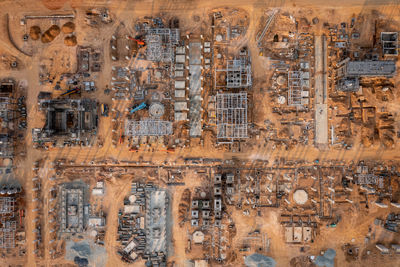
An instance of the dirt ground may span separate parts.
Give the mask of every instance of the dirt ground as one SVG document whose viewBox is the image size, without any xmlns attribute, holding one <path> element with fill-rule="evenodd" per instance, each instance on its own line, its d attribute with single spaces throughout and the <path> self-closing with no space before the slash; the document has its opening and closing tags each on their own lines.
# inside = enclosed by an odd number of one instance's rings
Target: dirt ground
<svg viewBox="0 0 400 267">
<path fill-rule="evenodd" d="M 54 148 L 47 151 L 33 149 L 31 129 L 44 126 L 44 116 L 38 111 L 37 98 L 38 93 L 44 90 L 51 91 L 50 86 L 39 86 L 39 64 L 44 58 L 53 57 L 50 51 L 58 46 L 64 55 L 73 53 L 75 48 L 64 47 L 61 35 L 49 45 L 38 42 L 31 46 L 24 43 L 22 36 L 27 30 L 26 26 L 20 26 L 20 19 L 26 14 L 48 14 L 73 12 L 76 16 L 76 33 L 79 45 L 89 45 L 94 44 L 103 49 L 104 61 L 101 74 L 96 79 L 99 90 L 88 97 L 95 97 L 102 103 L 108 103 L 111 108 L 124 109 L 127 104 L 112 100 L 102 92 L 111 79 L 111 67 L 109 55 L 109 40 L 119 23 L 115 23 L 99 28 L 92 29 L 83 22 L 84 13 L 87 8 L 107 7 L 117 22 L 130 23 L 135 18 L 162 13 L 171 13 L 181 18 L 182 35 L 199 31 L 193 20 L 194 16 L 206 17 L 210 10 L 219 7 L 239 7 L 251 14 L 248 28 L 243 41 L 249 40 L 248 46 L 251 52 L 254 84 L 254 92 L 255 104 L 260 106 L 255 122 L 262 122 L 270 115 L 269 99 L 258 89 L 267 81 L 265 71 L 269 63 L 264 57 L 260 57 L 254 40 L 259 28 L 260 19 L 264 14 L 264 10 L 270 7 L 303 8 L 309 10 L 307 16 L 312 17 L 318 15 L 322 20 L 339 22 L 355 13 L 368 9 L 377 9 L 399 19 L 398 4 L 393 0 L 351 0 L 324 1 L 323 8 L 320 0 L 301 0 L 297 1 L 275 0 L 266 1 L 254 0 L 245 1 L 239 0 L 202 1 L 186 0 L 157 1 L 143 0 L 133 1 L 121 0 L 106 0 L 92 1 L 66 0 L 20 1 L 2 0 L 0 6 L 1 22 L 0 53 L 14 56 L 24 64 L 19 70 L 1 69 L 1 77 L 13 77 L 20 82 L 26 82 L 28 123 L 25 139 L 20 141 L 27 144 L 27 152 L 25 157 L 17 156 L 14 161 L 17 174 L 24 187 L 27 202 L 25 223 L 26 231 L 27 256 L 25 260 L 5 259 L 0 265 L 4 266 L 20 264 L 24 266 L 65 266 L 71 263 L 61 259 L 52 260 L 47 250 L 42 260 L 34 255 L 34 227 L 35 209 L 39 203 L 33 202 L 33 167 L 35 161 L 45 158 L 45 169 L 51 168 L 48 163 L 61 158 L 85 164 L 106 159 L 117 159 L 121 161 L 136 161 L 140 158 L 144 161 L 151 161 L 154 165 L 175 162 L 182 165 L 185 157 L 205 157 L 225 160 L 234 158 L 245 161 L 266 160 L 271 162 L 279 157 L 294 160 L 300 159 L 311 162 L 317 159 L 321 161 L 336 160 L 345 162 L 363 160 L 399 160 L 398 143 L 394 149 L 385 149 L 380 146 L 364 147 L 358 144 L 351 150 L 339 149 L 319 150 L 312 146 L 298 146 L 291 150 L 273 149 L 270 143 L 262 145 L 252 144 L 245 144 L 241 153 L 227 152 L 206 141 L 203 146 L 187 147 L 173 152 L 140 150 L 139 152 L 130 152 L 126 145 L 112 146 L 112 117 L 101 117 L 97 139 L 103 141 L 103 146 Z M 321 249 L 335 248 L 337 253 L 337 266 L 399 266 L 400 258 L 388 259 L 377 255 L 364 261 L 346 262 L 340 247 L 344 243 L 363 244 L 365 236 L 375 217 L 381 216 L 385 213 L 373 207 L 367 215 L 346 210 L 346 218 L 336 229 L 322 228 L 315 244 L 311 244 L 307 254 L 317 255 Z M 288 266 L 292 257 L 302 255 L 298 246 L 287 245 L 283 239 L 283 229 L 279 223 L 280 210 L 265 209 L 260 216 L 243 217 L 240 211 L 232 210 L 232 217 L 236 223 L 237 232 L 234 242 L 239 242 L 253 230 L 259 227 L 271 240 L 271 247 L 267 254 L 277 260 L 279 266 Z M 118 212 L 130 187 L 131 178 L 125 177 L 119 180 L 111 180 L 106 183 L 107 193 L 103 201 L 108 214 L 105 242 L 108 256 L 106 266 L 127 266 L 116 253 L 116 237 Z M 174 254 L 169 258 L 179 266 L 184 266 L 187 242 L 187 233 L 174 222 L 173 233 Z M 174 187 L 172 199 L 173 221 L 177 221 L 177 204 L 184 189 L 199 187 L 205 182 L 189 176 L 185 181 L 185 187 Z M 10 31 L 17 45 L 22 49 L 32 52 L 33 56 L 27 56 L 15 49 L 9 40 L 4 17 L 8 13 L 10 17 Z M 377 240 L 384 238 L 390 240 L 398 237 L 381 231 L 372 226 Z M 50 188 L 53 183 L 46 179 L 42 187 L 44 192 Z M 44 194 L 44 212 L 48 212 L 48 195 Z M 43 22 L 43 28 L 51 26 L 51 22 Z M 45 233 L 44 243 L 49 241 L 49 233 Z M 129 266 L 144 266 L 142 261 Z M 48 177 L 49 170 L 45 170 L 43 177 Z M 334 15 L 326 9 L 335 9 Z M 56 64 L 55 68 L 62 68 Z"/>
</svg>

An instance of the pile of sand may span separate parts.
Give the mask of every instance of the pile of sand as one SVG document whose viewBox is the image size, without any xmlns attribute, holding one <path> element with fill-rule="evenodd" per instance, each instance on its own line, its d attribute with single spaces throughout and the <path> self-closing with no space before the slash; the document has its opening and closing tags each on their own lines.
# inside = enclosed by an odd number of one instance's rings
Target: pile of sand
<svg viewBox="0 0 400 267">
<path fill-rule="evenodd" d="M 52 36 L 46 31 L 41 37 L 42 44 L 43 43 L 49 43 L 54 40 L 54 37 Z"/>
<path fill-rule="evenodd" d="M 41 30 L 39 26 L 31 26 L 29 35 L 32 40 L 38 40 L 40 38 L 41 34 Z"/>
<path fill-rule="evenodd" d="M 62 8 L 67 0 L 41 0 L 42 4 L 47 8 L 50 10 L 56 10 Z"/>
<path fill-rule="evenodd" d="M 69 22 L 65 23 L 62 27 L 62 29 L 61 29 L 64 34 L 69 34 L 74 32 L 75 30 L 75 24 L 72 22 Z"/>
<path fill-rule="evenodd" d="M 42 35 L 41 40 L 44 43 L 48 43 L 52 41 L 59 35 L 61 31 L 59 27 L 57 25 L 53 25 Z"/>
<path fill-rule="evenodd" d="M 55 37 L 59 35 L 61 31 L 60 30 L 59 26 L 55 25 L 52 25 L 48 30 L 51 35 Z"/>
<path fill-rule="evenodd" d="M 390 148 L 394 146 L 394 141 L 390 136 L 386 135 L 385 135 L 382 140 L 382 142 L 385 148 Z"/>
<path fill-rule="evenodd" d="M 372 138 L 368 136 L 363 136 L 362 139 L 362 143 L 364 147 L 368 148 L 372 146 L 373 142 Z"/>
<path fill-rule="evenodd" d="M 76 46 L 77 44 L 77 40 L 75 35 L 70 35 L 72 36 L 66 36 L 64 40 L 64 44 L 67 46 Z"/>
</svg>

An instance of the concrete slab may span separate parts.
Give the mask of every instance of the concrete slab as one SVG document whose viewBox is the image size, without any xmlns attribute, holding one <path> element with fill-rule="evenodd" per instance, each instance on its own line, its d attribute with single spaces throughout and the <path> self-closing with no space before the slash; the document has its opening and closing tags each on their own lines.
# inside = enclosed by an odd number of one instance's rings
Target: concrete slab
<svg viewBox="0 0 400 267">
<path fill-rule="evenodd" d="M 189 68 L 190 77 L 189 84 L 189 96 L 192 96 L 201 94 L 201 66 L 199 65 L 190 65 Z"/>
<path fill-rule="evenodd" d="M 177 111 L 183 111 L 187 110 L 187 102 L 175 102 L 174 106 L 174 110 Z"/>
<path fill-rule="evenodd" d="M 315 117 L 315 142 L 316 146 L 324 146 L 328 144 L 328 121 L 327 116 L 328 118 L 327 112 L 328 114 L 327 108 L 327 104 L 316 104 Z"/>
<path fill-rule="evenodd" d="M 190 128 L 189 135 L 192 137 L 197 137 L 201 136 L 202 131 L 201 118 L 201 105 L 202 101 L 201 96 L 201 43 L 194 42 L 189 44 L 189 71 L 190 75 L 189 86 L 189 91 L 190 105 L 189 112 Z"/>
<path fill-rule="evenodd" d="M 175 81 L 175 88 L 178 89 L 185 89 L 185 81 Z"/>
<path fill-rule="evenodd" d="M 293 242 L 293 227 L 291 226 L 287 227 L 285 227 L 285 240 L 288 244 L 289 243 Z"/>
<path fill-rule="evenodd" d="M 199 42 L 194 42 L 189 44 L 189 64 L 192 65 L 200 65 L 201 63 L 201 43 Z"/>
<path fill-rule="evenodd" d="M 175 90 L 174 94 L 175 96 L 175 98 L 184 98 L 186 93 L 186 91 L 184 90 Z"/>
<path fill-rule="evenodd" d="M 175 121 L 186 121 L 187 119 L 187 113 L 181 112 L 176 112 L 175 111 L 174 116 Z"/>
<path fill-rule="evenodd" d="M 178 63 L 185 63 L 186 57 L 185 59 L 185 55 L 176 55 L 175 62 Z"/>
<path fill-rule="evenodd" d="M 326 103 L 327 89 L 327 79 L 326 66 L 327 62 L 326 61 L 327 45 L 325 36 L 316 36 L 315 39 L 315 75 L 315 90 L 316 94 L 315 96 L 315 100 L 317 104 L 321 104 Z"/>
<path fill-rule="evenodd" d="M 322 148 L 328 146 L 328 116 L 326 100 L 327 96 L 327 71 L 326 73 L 327 65 L 327 44 L 325 36 L 316 36 L 315 39 L 315 105 L 315 146 Z"/>
</svg>

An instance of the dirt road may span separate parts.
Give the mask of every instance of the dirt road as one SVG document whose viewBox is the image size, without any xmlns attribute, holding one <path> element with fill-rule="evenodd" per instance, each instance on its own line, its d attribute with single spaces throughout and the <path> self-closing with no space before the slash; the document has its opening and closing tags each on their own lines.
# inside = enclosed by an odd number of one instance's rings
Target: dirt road
<svg viewBox="0 0 400 267">
<path fill-rule="evenodd" d="M 155 164 L 169 164 L 174 161 L 183 162 L 184 157 L 199 157 L 216 158 L 224 160 L 235 158 L 243 161 L 266 160 L 271 162 L 279 158 L 294 160 L 303 160 L 311 162 L 317 159 L 321 161 L 336 160 L 346 162 L 364 159 L 387 160 L 399 160 L 398 146 L 391 150 L 375 147 L 367 149 L 357 146 L 350 150 L 327 150 L 321 151 L 311 146 L 298 146 L 291 150 L 274 149 L 272 144 L 256 147 L 244 145 L 242 153 L 225 152 L 211 144 L 201 147 L 178 149 L 174 153 L 141 151 L 131 153 L 125 144 L 117 147 L 112 146 L 111 118 L 102 118 L 100 122 L 99 135 L 104 141 L 103 147 L 68 147 L 46 151 L 32 149 L 31 128 L 43 126 L 43 117 L 37 110 L 37 95 L 43 89 L 39 84 L 39 63 L 46 53 L 43 46 L 36 49 L 33 57 L 27 57 L 12 46 L 8 39 L 4 19 L 0 24 L 2 29 L 0 47 L 2 53 L 11 53 L 22 59 L 25 67 L 18 71 L 2 70 L 1 77 L 13 77 L 18 81 L 27 81 L 28 130 L 24 141 L 28 147 L 26 157 L 16 159 L 17 175 L 24 186 L 27 202 L 25 223 L 26 227 L 27 260 L 22 263 L 26 266 L 50 266 L 57 263 L 65 263 L 62 259 L 52 261 L 47 250 L 44 259 L 38 259 L 34 253 L 34 234 L 36 213 L 33 211 L 40 203 L 32 202 L 33 176 L 34 161 L 47 157 L 47 163 L 62 158 L 85 164 L 94 161 L 113 158 L 122 161 L 138 161 L 140 157 L 145 161 L 151 161 Z M 81 23 L 86 8 L 101 7 L 108 7 L 117 21 L 129 24 L 133 19 L 162 12 L 169 13 L 190 21 L 193 15 L 203 15 L 213 8 L 225 6 L 244 8 L 250 15 L 250 25 L 245 40 L 250 40 L 249 46 L 251 51 L 255 79 L 265 79 L 265 59 L 259 58 L 254 40 L 260 18 L 267 7 L 317 8 L 338 8 L 339 12 L 349 6 L 355 14 L 366 8 L 377 8 L 389 12 L 398 9 L 398 0 L 338 0 L 334 1 L 306 0 L 291 1 L 281 0 L 264 1 L 260 0 L 223 0 L 215 1 L 174 0 L 170 1 L 162 0 L 153 1 L 149 0 L 135 1 L 117 0 L 79 1 L 53 0 L 43 1 L 42 5 L 38 1 L 18 0 L 0 1 L 0 17 L 4 18 L 6 14 L 10 14 L 12 23 L 11 27 L 17 43 L 23 48 L 22 34 L 24 30 L 18 22 L 25 14 L 48 14 L 77 11 Z M 106 245 L 108 256 L 107 266 L 123 266 L 122 262 L 116 254 L 116 239 L 118 209 L 121 207 L 123 198 L 129 190 L 130 178 L 107 183 L 107 194 L 104 199 L 108 206 Z M 264 226 L 266 232 L 273 232 L 271 236 L 274 240 L 272 251 L 284 257 L 282 266 L 287 266 L 290 252 L 298 249 L 293 247 L 287 252 L 281 254 L 277 252 L 283 244 L 277 224 L 277 213 L 272 211 L 263 218 L 253 218 L 247 221 L 240 221 L 242 230 L 238 236 L 244 235 L 256 225 L 260 225 L 267 221 Z M 112 26 L 86 36 L 85 32 L 79 32 L 78 38 L 83 44 L 99 43 L 104 49 L 104 54 L 108 54 L 108 46 L 111 35 L 116 26 Z M 175 238 L 176 261 L 182 264 L 186 240 L 186 233 Z M 110 60 L 105 58 L 103 73 L 98 79 L 98 87 L 103 89 L 110 79 Z M 355 227 L 360 225 L 364 231 L 371 220 L 362 222 L 355 220 L 342 227 Z M 335 238 L 334 231 L 323 230 L 328 238 L 319 245 L 328 247 L 330 238 Z M 182 189 L 178 187 L 174 193 L 173 202 L 176 209 Z M 99 91 L 98 96 L 101 101 L 113 103 Z M 184 27 L 183 35 L 194 27 L 188 23 Z M 199 185 L 198 181 L 188 181 L 188 187 L 195 187 Z M 21 264 L 21 260 L 9 260 L 7 264 Z M 173 230 L 177 235 L 182 230 L 176 225 Z M 45 181 L 43 190 L 49 190 L 50 184 Z M 49 242 L 49 234 L 45 233 L 44 243 Z M 47 194 L 44 194 L 43 204 L 48 202 Z M 77 25 L 78 30 L 82 29 L 83 25 Z M 44 213 L 48 211 L 47 204 Z M 178 219 L 174 213 L 174 220 Z M 44 180 L 48 176 L 43 175 Z"/>
</svg>

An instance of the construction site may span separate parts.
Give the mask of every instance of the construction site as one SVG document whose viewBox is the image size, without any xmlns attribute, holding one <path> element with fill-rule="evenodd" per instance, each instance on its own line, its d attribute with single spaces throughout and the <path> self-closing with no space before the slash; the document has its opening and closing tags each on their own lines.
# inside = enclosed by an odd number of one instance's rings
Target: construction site
<svg viewBox="0 0 400 267">
<path fill-rule="evenodd" d="M 73 1 L 67 0 L 1 1 L 3 36 L 0 42 L 0 244 L 1 266 L 165 266 L 188 267 L 224 266 L 326 266 L 400 266 L 400 101 L 398 59 L 400 18 L 399 3 L 392 0 L 340 0 L 321 3 L 315 0 L 285 1 L 202 1 L 180 0 L 168 1 Z"/>
</svg>

